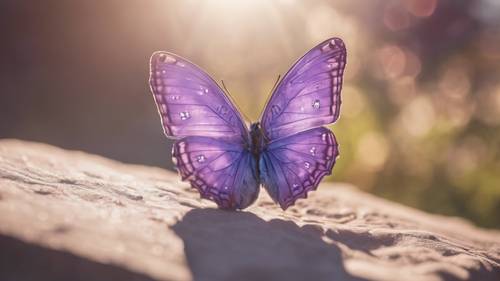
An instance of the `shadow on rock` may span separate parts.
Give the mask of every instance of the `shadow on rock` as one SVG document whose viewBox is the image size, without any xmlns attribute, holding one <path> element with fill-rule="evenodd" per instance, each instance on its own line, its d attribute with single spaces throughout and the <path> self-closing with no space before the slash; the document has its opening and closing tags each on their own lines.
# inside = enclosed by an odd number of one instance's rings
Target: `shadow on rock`
<svg viewBox="0 0 500 281">
<path fill-rule="evenodd" d="M 6 236 L 0 234 L 0 280 L 5 281 L 57 281 L 62 280 L 83 281 L 90 280 L 97 281 L 120 280 L 147 281 L 154 281 L 154 279 L 144 274 L 135 272 L 122 265 L 115 265 L 108 263 L 100 262 L 60 250 L 52 249 Z"/>
<path fill-rule="evenodd" d="M 267 222 L 251 213 L 245 212 L 231 212 L 214 209 L 193 209 L 184 216 L 182 220 L 175 224 L 172 228 L 184 241 L 187 260 L 195 280 L 343 280 L 362 280 L 348 274 L 344 268 L 339 248 L 322 240 L 322 231 L 311 226 L 299 227 L 293 222 L 276 219 Z"/>
</svg>

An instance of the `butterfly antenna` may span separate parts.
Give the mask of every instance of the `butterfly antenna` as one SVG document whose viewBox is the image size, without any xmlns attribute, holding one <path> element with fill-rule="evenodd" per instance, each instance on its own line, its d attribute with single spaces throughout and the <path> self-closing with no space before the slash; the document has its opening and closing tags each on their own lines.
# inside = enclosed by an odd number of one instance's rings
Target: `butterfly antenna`
<svg viewBox="0 0 500 281">
<path fill-rule="evenodd" d="M 226 93 L 230 94 L 229 93 L 228 89 L 227 89 L 225 84 L 223 80 L 221 80 L 222 85 L 224 89 L 226 92 Z"/>
<path fill-rule="evenodd" d="M 272 94 L 276 87 L 279 81 L 280 81 L 281 75 L 279 74 L 272 89 L 271 90 L 270 94 Z"/>
<path fill-rule="evenodd" d="M 262 116 L 271 98 L 271 97 L 275 90 L 279 82 L 280 82 L 281 74 L 279 74 L 274 84 L 274 85 L 270 91 L 270 92 L 265 103 L 265 105 L 261 112 L 259 119 L 260 121 L 262 118 Z"/>
<path fill-rule="evenodd" d="M 221 78 L 221 83 L 223 87 L 223 88 L 226 92 L 228 97 L 233 104 L 235 106 L 242 117 L 245 123 L 249 123 L 249 119 L 250 120 L 241 110 L 234 101 L 231 96 L 223 80 Z M 247 126 L 250 124 L 246 124 Z"/>
</svg>

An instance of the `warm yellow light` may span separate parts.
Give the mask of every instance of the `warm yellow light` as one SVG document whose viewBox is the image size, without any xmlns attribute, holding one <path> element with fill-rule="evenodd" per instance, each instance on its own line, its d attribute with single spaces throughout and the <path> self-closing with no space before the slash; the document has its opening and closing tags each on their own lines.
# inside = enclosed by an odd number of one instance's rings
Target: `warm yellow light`
<svg viewBox="0 0 500 281">
<path fill-rule="evenodd" d="M 268 8 L 276 1 L 256 0 L 240 0 L 236 1 L 232 0 L 209 0 L 205 1 L 194 1 L 197 3 L 201 3 L 200 6 L 212 12 L 219 12 L 221 17 L 229 17 L 251 15 L 255 15 L 255 11 L 256 12 L 262 9 Z M 258 20 L 258 18 L 255 19 Z"/>
</svg>

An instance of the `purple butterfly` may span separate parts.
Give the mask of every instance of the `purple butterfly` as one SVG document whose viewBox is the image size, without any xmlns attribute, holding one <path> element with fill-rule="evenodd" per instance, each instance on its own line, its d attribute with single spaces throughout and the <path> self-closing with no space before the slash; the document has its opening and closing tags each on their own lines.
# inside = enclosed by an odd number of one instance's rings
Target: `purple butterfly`
<svg viewBox="0 0 500 281">
<path fill-rule="evenodd" d="M 159 111 L 166 136 L 176 140 L 173 146 L 173 159 L 183 180 L 188 180 L 200 193 L 202 197 L 215 201 L 221 209 L 245 209 L 257 199 L 261 182 L 275 202 L 285 210 L 299 198 L 306 198 L 309 191 L 315 190 L 324 176 L 330 174 L 339 152 L 337 143 L 333 133 L 322 125 L 333 123 L 338 119 L 340 111 L 342 81 L 346 60 L 346 50 L 343 41 L 338 38 L 332 38 L 321 43 L 299 59 L 278 83 L 261 116 L 260 121 L 247 126 L 242 116 L 225 93 L 210 76 L 196 65 L 174 54 L 160 51 L 153 54 L 151 60 L 150 86 Z"/>
</svg>

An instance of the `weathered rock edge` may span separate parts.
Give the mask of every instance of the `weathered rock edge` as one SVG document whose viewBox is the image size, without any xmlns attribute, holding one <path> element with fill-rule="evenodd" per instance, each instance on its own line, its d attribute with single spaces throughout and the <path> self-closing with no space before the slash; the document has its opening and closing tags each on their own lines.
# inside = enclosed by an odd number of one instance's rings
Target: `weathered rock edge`
<svg viewBox="0 0 500 281">
<path fill-rule="evenodd" d="M 346 184 L 323 184 L 305 200 L 285 212 L 280 209 L 262 192 L 256 204 L 243 212 L 218 211 L 213 203 L 200 199 L 197 193 L 186 184 L 179 182 L 178 175 L 159 168 L 125 164 L 82 152 L 69 151 L 43 144 L 14 140 L 0 140 L 0 280 L 276 280 L 500 280 L 500 235 L 498 231 L 480 229 L 461 219 L 431 215 L 366 194 Z"/>
</svg>

